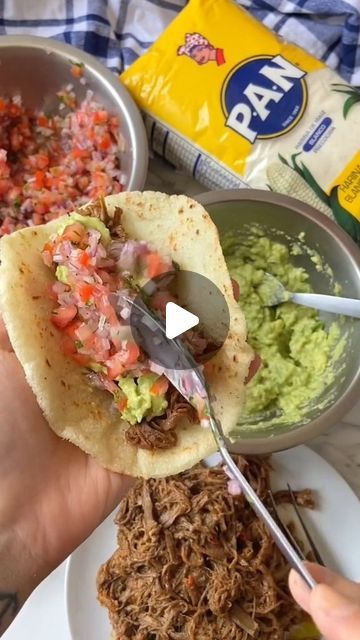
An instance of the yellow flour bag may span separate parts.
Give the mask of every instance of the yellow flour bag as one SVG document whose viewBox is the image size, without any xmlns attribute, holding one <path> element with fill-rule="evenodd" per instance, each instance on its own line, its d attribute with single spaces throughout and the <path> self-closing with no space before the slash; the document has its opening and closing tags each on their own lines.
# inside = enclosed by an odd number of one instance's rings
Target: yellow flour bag
<svg viewBox="0 0 360 640">
<path fill-rule="evenodd" d="M 230 0 L 190 0 L 188 4 L 149 50 L 122 74 L 121 78 L 143 111 L 151 147 L 171 163 L 188 171 L 209 188 L 234 188 L 248 185 L 259 188 L 268 188 L 303 199 L 336 219 L 360 244 L 360 93 L 346 83 L 333 71 L 300 48 L 282 40 Z"/>
</svg>

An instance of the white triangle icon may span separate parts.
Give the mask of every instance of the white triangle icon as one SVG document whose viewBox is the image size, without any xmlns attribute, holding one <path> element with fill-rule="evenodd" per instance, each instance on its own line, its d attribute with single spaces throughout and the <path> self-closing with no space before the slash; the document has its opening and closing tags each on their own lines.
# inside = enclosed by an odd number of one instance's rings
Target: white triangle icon
<svg viewBox="0 0 360 640">
<path fill-rule="evenodd" d="M 172 302 L 168 302 L 166 305 L 166 336 L 169 340 L 175 338 L 190 329 L 199 324 L 199 318 L 195 315 Z"/>
</svg>

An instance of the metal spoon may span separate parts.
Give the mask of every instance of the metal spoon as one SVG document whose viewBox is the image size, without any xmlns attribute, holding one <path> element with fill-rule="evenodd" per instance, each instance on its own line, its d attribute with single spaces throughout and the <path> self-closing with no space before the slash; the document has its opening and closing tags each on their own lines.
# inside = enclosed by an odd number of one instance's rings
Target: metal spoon
<svg viewBox="0 0 360 640">
<path fill-rule="evenodd" d="M 258 288 L 259 294 L 265 306 L 271 307 L 289 301 L 308 307 L 327 312 L 359 318 L 360 318 L 360 300 L 336 296 L 310 293 L 295 293 L 287 291 L 280 281 L 270 273 L 265 273 L 263 281 Z"/>
</svg>

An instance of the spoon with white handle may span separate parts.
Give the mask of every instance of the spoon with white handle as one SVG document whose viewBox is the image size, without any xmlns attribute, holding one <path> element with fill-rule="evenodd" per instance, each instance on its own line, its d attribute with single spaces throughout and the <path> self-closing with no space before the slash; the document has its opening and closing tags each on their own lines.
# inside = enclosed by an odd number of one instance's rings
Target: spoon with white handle
<svg viewBox="0 0 360 640">
<path fill-rule="evenodd" d="M 293 293 L 286 290 L 286 289 L 278 279 L 269 273 L 265 273 L 263 281 L 258 288 L 259 294 L 265 306 L 271 307 L 288 301 L 308 307 L 327 312 L 359 318 L 360 318 L 360 299 L 345 298 L 337 296 L 309 293 Z"/>
</svg>

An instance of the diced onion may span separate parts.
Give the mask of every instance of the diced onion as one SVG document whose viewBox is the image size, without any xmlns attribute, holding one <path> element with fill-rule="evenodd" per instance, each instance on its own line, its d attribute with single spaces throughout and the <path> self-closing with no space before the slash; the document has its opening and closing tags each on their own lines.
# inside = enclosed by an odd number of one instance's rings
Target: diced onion
<svg viewBox="0 0 360 640">
<path fill-rule="evenodd" d="M 126 307 L 125 307 L 120 311 L 120 315 L 123 319 L 127 320 L 130 317 L 131 313 L 130 309 Z"/>
</svg>

